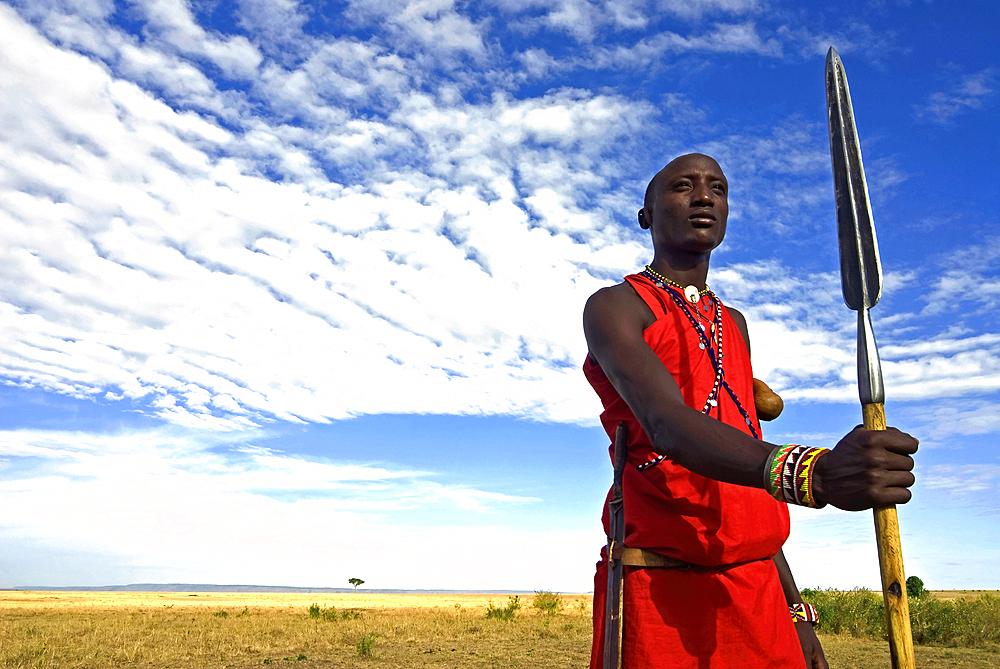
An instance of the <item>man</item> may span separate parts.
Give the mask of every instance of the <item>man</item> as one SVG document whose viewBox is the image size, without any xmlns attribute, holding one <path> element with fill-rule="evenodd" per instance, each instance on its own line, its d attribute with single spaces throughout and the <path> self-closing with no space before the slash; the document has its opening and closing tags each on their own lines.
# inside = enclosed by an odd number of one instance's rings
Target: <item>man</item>
<svg viewBox="0 0 1000 669">
<path fill-rule="evenodd" d="M 629 456 L 624 475 L 625 545 L 669 558 L 670 567 L 625 567 L 623 665 L 627 669 L 740 667 L 827 668 L 822 650 L 809 622 L 794 622 L 788 608 L 802 601 L 780 549 L 788 534 L 788 511 L 781 497 L 816 507 L 828 503 L 850 511 L 909 501 L 916 439 L 894 429 L 873 433 L 858 426 L 831 450 L 782 447 L 762 441 L 754 405 L 749 340 L 745 318 L 736 310 L 722 306 L 706 285 L 711 253 L 724 239 L 728 214 L 728 182 L 716 160 L 702 154 L 689 154 L 673 160 L 651 180 L 639 215 L 639 226 L 650 231 L 655 256 L 646 270 L 592 295 L 584 311 L 584 327 L 590 353 L 583 370 L 605 406 L 602 421 L 610 437 L 620 421 L 629 427 Z M 603 560 L 595 578 L 595 630 L 591 668 L 602 667 L 607 560 Z M 810 460 L 792 465 L 791 483 L 767 473 L 799 452 Z"/>
</svg>

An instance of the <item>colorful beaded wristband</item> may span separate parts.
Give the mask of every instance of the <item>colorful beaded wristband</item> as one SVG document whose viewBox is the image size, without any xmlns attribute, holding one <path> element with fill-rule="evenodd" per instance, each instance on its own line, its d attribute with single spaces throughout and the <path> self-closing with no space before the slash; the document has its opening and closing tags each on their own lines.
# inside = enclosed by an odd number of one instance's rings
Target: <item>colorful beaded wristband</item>
<svg viewBox="0 0 1000 669">
<path fill-rule="evenodd" d="M 812 605 L 804 603 L 789 605 L 789 611 L 794 622 L 808 622 L 815 625 L 819 622 L 817 610 Z"/>
<path fill-rule="evenodd" d="M 826 503 L 818 503 L 813 495 L 813 477 L 816 461 L 830 450 L 825 448 L 807 447 L 795 444 L 787 444 L 775 448 L 770 454 L 765 467 L 765 483 L 767 491 L 778 501 L 814 508 L 822 508 Z"/>
</svg>

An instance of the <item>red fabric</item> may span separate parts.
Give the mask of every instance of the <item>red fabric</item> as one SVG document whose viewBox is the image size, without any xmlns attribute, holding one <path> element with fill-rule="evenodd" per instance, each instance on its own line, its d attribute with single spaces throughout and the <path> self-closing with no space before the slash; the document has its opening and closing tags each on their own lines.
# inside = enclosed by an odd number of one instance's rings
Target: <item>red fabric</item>
<svg viewBox="0 0 1000 669">
<path fill-rule="evenodd" d="M 704 567 L 687 571 L 663 569 L 626 569 L 624 667 L 628 669 L 735 667 L 803 667 L 803 657 L 771 557 L 778 552 L 789 534 L 788 508 L 762 490 L 722 483 L 697 475 L 667 459 L 641 472 L 637 467 L 656 457 L 645 432 L 597 364 L 588 357 L 583 370 L 606 408 L 600 418 L 611 440 L 618 423 L 625 420 L 629 428 L 629 465 L 624 471 L 623 486 L 626 546 L 645 548 Z M 668 295 L 640 274 L 625 277 L 658 319 L 644 331 L 644 338 L 676 380 L 687 405 L 700 410 L 713 387 L 715 371 L 690 321 Z M 745 340 L 723 307 L 722 331 L 725 377 L 760 434 L 753 401 L 751 367 Z M 606 562 L 599 564 L 595 579 L 593 669 L 602 667 L 604 603 L 607 584 Z M 744 418 L 725 389 L 720 389 L 718 405 L 709 414 L 749 434 Z M 606 504 L 603 523 L 608 528 Z"/>
<path fill-rule="evenodd" d="M 805 662 L 773 562 L 765 559 L 726 569 L 712 571 L 625 568 L 624 604 L 623 669 L 803 669 Z M 600 562 L 595 575 L 594 622 L 591 669 L 601 669 L 603 665 L 604 633 L 603 625 L 607 583 L 607 562 Z"/>
</svg>

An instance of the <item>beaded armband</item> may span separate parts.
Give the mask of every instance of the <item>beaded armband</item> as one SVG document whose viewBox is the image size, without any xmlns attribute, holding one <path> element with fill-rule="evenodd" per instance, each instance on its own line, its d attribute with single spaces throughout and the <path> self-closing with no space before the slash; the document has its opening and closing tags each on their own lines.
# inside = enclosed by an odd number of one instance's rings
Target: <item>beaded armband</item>
<svg viewBox="0 0 1000 669">
<path fill-rule="evenodd" d="M 814 625 L 818 624 L 818 613 L 814 606 L 804 603 L 789 605 L 789 611 L 794 622 L 808 622 Z"/>
<path fill-rule="evenodd" d="M 771 452 L 765 467 L 766 489 L 778 501 L 814 508 L 820 508 L 826 505 L 817 502 L 813 495 L 813 477 L 816 460 L 830 450 L 825 448 L 807 447 L 795 444 L 787 444 L 776 448 Z"/>
</svg>

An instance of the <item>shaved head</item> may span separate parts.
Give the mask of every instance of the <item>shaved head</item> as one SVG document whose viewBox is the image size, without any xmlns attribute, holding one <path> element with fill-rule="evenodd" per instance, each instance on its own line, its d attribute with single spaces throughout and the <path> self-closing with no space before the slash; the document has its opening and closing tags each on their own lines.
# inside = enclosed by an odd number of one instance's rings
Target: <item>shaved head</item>
<svg viewBox="0 0 1000 669">
<path fill-rule="evenodd" d="M 677 157 L 672 160 L 658 172 L 650 181 L 645 192 L 644 199 L 644 209 L 651 210 L 652 202 L 658 192 L 662 178 L 666 174 L 679 162 L 692 157 L 708 158 L 718 166 L 718 162 L 713 158 L 704 154 L 698 153 L 689 153 Z M 721 165 L 718 170 L 722 172 Z"/>
</svg>

